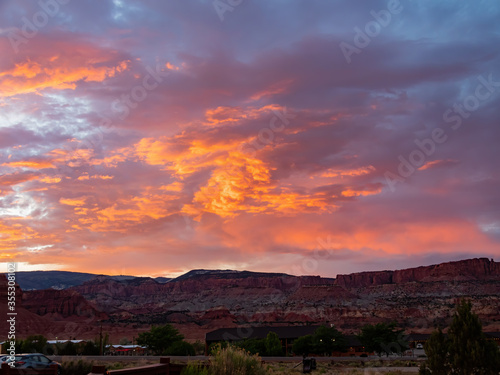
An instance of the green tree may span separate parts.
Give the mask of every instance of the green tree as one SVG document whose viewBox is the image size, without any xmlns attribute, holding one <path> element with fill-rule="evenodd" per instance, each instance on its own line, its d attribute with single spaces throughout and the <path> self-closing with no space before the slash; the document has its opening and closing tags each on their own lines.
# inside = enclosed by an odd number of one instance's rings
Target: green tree
<svg viewBox="0 0 500 375">
<path fill-rule="evenodd" d="M 362 327 L 360 335 L 358 337 L 368 351 L 377 352 L 380 356 L 384 353 L 388 356 L 391 352 L 401 353 L 408 348 L 408 343 L 403 337 L 403 330 L 397 330 L 395 321 L 391 323 L 379 323 L 375 325 L 367 324 Z"/>
<path fill-rule="evenodd" d="M 185 341 L 176 341 L 171 345 L 162 353 L 163 355 L 178 356 L 193 356 L 196 354 L 193 345 Z"/>
<path fill-rule="evenodd" d="M 61 355 L 76 355 L 77 353 L 77 348 L 75 344 L 71 341 L 68 341 L 59 353 Z"/>
<path fill-rule="evenodd" d="M 174 343 L 178 341 L 183 341 L 184 336 L 180 334 L 178 330 L 171 325 L 167 324 L 162 326 L 152 326 L 150 331 L 140 333 L 137 339 L 137 344 L 146 347 L 151 350 L 157 355 L 161 355 L 166 349 Z"/>
<path fill-rule="evenodd" d="M 30 336 L 29 336 L 24 340 L 23 349 L 26 352 L 39 353 L 43 353 L 45 349 L 47 343 L 47 339 L 42 335 L 32 335 Z"/>
<path fill-rule="evenodd" d="M 425 348 L 428 359 L 426 365 L 421 368 L 420 373 L 424 375 L 430 374 L 435 375 L 447 374 L 460 375 L 497 375 L 500 371 L 500 353 L 498 347 L 494 342 L 487 340 L 482 330 L 482 325 L 477 315 L 472 312 L 472 306 L 470 301 L 461 300 L 457 307 L 451 324 L 448 331 L 448 337 L 445 341 L 439 331 L 434 333 Z"/>
<path fill-rule="evenodd" d="M 293 342 L 292 349 L 293 353 L 297 355 L 301 355 L 306 356 L 313 352 L 313 335 L 307 335 L 298 338 Z"/>
<path fill-rule="evenodd" d="M 464 375 L 483 374 L 493 374 L 497 375 L 500 370 L 498 352 L 498 347 L 493 350 L 491 342 L 487 341 L 482 331 L 482 325 L 477 315 L 472 312 L 472 304 L 463 299 L 458 306 L 448 332 L 449 340 L 449 355 L 454 374 Z"/>
<path fill-rule="evenodd" d="M 314 352 L 317 354 L 323 354 L 330 355 L 334 351 L 345 351 L 347 344 L 347 342 L 343 334 L 334 327 L 321 326 L 314 332 L 313 339 Z"/>
<path fill-rule="evenodd" d="M 268 356 L 282 356 L 283 354 L 282 344 L 281 343 L 278 336 L 275 332 L 269 332 L 265 340 L 265 355 Z"/>
<path fill-rule="evenodd" d="M 99 347 L 92 341 L 90 340 L 86 342 L 83 348 L 82 353 L 84 355 L 90 355 L 94 356 L 95 355 L 99 355 Z"/>
<path fill-rule="evenodd" d="M 16 340 L 15 345 L 16 354 L 17 353 L 25 353 L 29 352 L 28 346 L 26 344 L 25 340 L 19 339 L 21 340 Z"/>
<path fill-rule="evenodd" d="M 448 341 L 439 327 L 438 329 L 432 333 L 429 339 L 425 344 L 425 351 L 428 357 L 427 363 L 424 363 L 420 371 L 421 375 L 433 374 L 436 375 L 448 375 L 450 372 L 448 353 Z"/>
<path fill-rule="evenodd" d="M 262 339 L 250 338 L 235 343 L 234 346 L 245 350 L 251 354 L 265 355 L 266 353 L 266 343 L 265 339 Z"/>
</svg>

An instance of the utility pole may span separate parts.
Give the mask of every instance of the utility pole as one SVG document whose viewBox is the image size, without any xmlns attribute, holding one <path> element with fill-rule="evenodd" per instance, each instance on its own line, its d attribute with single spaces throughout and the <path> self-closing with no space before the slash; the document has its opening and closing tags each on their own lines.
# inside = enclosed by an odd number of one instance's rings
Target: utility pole
<svg viewBox="0 0 500 375">
<path fill-rule="evenodd" d="M 103 344 L 102 327 L 102 323 L 100 326 L 100 332 L 99 336 L 100 340 L 100 356 L 104 355 L 103 354 Z"/>
</svg>

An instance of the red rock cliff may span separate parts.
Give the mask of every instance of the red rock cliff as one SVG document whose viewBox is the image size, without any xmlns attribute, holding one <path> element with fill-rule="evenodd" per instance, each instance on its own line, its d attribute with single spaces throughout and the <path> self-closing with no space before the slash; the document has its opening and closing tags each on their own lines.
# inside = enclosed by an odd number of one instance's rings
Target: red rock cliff
<svg viewBox="0 0 500 375">
<path fill-rule="evenodd" d="M 388 284 L 398 284 L 417 281 L 421 282 L 440 281 L 475 280 L 500 280 L 500 263 L 484 258 L 477 258 L 473 259 L 444 263 L 436 265 L 393 271 L 384 271 L 356 273 L 347 275 L 337 275 L 336 284 L 347 288 L 356 288 Z"/>
</svg>

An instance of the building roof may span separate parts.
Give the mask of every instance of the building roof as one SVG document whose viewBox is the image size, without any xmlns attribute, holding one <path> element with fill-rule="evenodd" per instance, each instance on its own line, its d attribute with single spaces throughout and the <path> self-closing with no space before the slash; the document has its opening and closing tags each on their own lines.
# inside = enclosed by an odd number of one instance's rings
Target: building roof
<svg viewBox="0 0 500 375">
<path fill-rule="evenodd" d="M 500 332 L 485 332 L 485 334 L 487 338 L 500 339 Z"/>
<path fill-rule="evenodd" d="M 117 349 L 133 349 L 138 348 L 145 349 L 146 347 L 138 345 L 133 345 L 129 344 L 131 345 L 111 345 L 107 346 L 108 348 L 111 347 Z"/>
<path fill-rule="evenodd" d="M 47 340 L 47 343 L 50 344 L 64 343 L 71 342 L 75 344 L 81 343 L 85 343 L 89 340 Z"/>
<path fill-rule="evenodd" d="M 271 326 L 253 327 L 223 328 L 206 333 L 206 341 L 238 341 L 250 338 L 262 339 L 266 337 L 268 333 L 273 332 L 277 334 L 280 339 L 287 339 L 296 338 L 311 334 L 320 326 L 316 325 L 311 325 L 309 326 L 287 326 L 275 327 Z"/>
<path fill-rule="evenodd" d="M 431 334 L 424 334 L 410 333 L 407 337 L 408 341 L 426 341 L 430 338 Z M 500 332 L 484 332 L 486 338 L 494 338 L 492 339 L 500 338 Z M 449 335 L 446 333 L 444 333 L 444 336 L 446 337 Z"/>
<path fill-rule="evenodd" d="M 406 337 L 409 342 L 416 341 L 425 341 L 429 339 L 430 338 L 430 334 L 423 334 L 415 333 L 411 333 Z"/>
</svg>

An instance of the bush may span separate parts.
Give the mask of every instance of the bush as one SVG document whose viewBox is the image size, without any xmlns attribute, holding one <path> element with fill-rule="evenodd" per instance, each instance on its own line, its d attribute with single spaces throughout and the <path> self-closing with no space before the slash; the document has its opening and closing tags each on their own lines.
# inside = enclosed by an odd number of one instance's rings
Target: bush
<svg viewBox="0 0 500 375">
<path fill-rule="evenodd" d="M 201 363 L 197 362 L 190 362 L 186 365 L 188 366 L 182 370 L 181 375 L 209 375 L 209 373 L 208 369 L 204 367 Z"/>
<path fill-rule="evenodd" d="M 235 346 L 251 354 L 258 355 L 265 355 L 266 353 L 266 340 L 264 339 L 245 339 L 245 340 L 234 343 Z"/>
<path fill-rule="evenodd" d="M 77 362 L 72 361 L 68 362 L 65 362 L 61 363 L 62 369 L 62 375 L 86 375 L 90 373 L 92 369 L 93 363 L 94 362 L 83 361 L 85 360 L 80 360 Z"/>
<path fill-rule="evenodd" d="M 198 340 L 192 344 L 195 350 L 196 355 L 204 355 L 205 353 L 205 344 L 202 342 Z"/>
<path fill-rule="evenodd" d="M 60 355 L 66 355 L 68 356 L 77 355 L 77 348 L 75 344 L 73 342 L 69 341 L 61 348 L 61 349 L 59 352 Z"/>
<path fill-rule="evenodd" d="M 265 369 L 261 367 L 261 361 L 260 357 L 252 355 L 241 349 L 229 345 L 226 349 L 219 348 L 216 352 L 214 358 L 212 359 L 211 370 L 211 375 L 265 375 L 266 373 Z"/>
<path fill-rule="evenodd" d="M 99 353 L 100 351 L 98 346 L 92 341 L 87 341 L 84 347 L 83 346 L 82 354 L 85 355 L 99 355 Z"/>
<path fill-rule="evenodd" d="M 169 346 L 163 353 L 164 355 L 179 356 L 193 356 L 196 354 L 193 345 L 185 341 L 178 341 Z"/>
<path fill-rule="evenodd" d="M 140 333 L 136 341 L 138 345 L 145 346 L 156 354 L 161 354 L 171 346 L 175 343 L 183 340 L 184 336 L 179 333 L 179 331 L 170 324 L 166 324 L 162 326 L 152 326 L 150 331 Z"/>
</svg>

